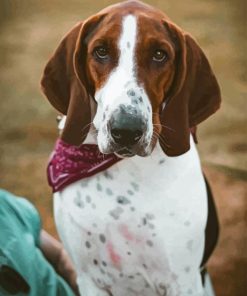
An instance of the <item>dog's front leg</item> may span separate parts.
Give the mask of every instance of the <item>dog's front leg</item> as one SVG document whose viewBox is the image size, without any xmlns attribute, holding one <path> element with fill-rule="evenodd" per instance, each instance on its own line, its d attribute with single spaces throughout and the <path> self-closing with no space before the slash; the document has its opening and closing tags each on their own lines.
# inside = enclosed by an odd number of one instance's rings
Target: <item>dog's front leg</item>
<svg viewBox="0 0 247 296">
<path fill-rule="evenodd" d="M 110 296 L 110 294 L 108 292 L 101 289 L 97 287 L 94 283 L 87 275 L 83 274 L 77 278 L 77 283 L 79 287 L 80 295 L 83 296 Z"/>
</svg>

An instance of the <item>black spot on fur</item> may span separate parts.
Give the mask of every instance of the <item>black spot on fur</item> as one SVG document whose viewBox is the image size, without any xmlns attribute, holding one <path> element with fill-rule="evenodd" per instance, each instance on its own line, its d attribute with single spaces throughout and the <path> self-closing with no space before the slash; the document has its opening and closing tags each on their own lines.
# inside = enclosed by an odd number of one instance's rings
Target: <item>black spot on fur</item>
<svg viewBox="0 0 247 296">
<path fill-rule="evenodd" d="M 91 198 L 88 194 L 86 197 L 86 201 L 89 203 L 91 203 Z"/>
<path fill-rule="evenodd" d="M 132 97 L 136 95 L 135 91 L 132 89 L 131 89 L 127 91 L 127 95 Z"/>
<path fill-rule="evenodd" d="M 110 188 L 106 188 L 106 194 L 110 196 L 114 195 L 113 194 L 112 190 Z"/>
<path fill-rule="evenodd" d="M 104 234 L 100 234 L 99 237 L 100 241 L 103 243 L 107 242 L 106 241 L 106 236 L 105 238 Z"/>
<path fill-rule="evenodd" d="M 117 202 L 121 204 L 125 205 L 130 203 L 129 199 L 124 196 L 117 196 Z"/>
<path fill-rule="evenodd" d="M 100 183 L 97 183 L 96 187 L 98 191 L 102 191 L 102 187 Z"/>
<path fill-rule="evenodd" d="M 87 242 L 85 244 L 87 248 L 91 248 L 91 245 L 89 241 L 85 241 Z"/>
</svg>

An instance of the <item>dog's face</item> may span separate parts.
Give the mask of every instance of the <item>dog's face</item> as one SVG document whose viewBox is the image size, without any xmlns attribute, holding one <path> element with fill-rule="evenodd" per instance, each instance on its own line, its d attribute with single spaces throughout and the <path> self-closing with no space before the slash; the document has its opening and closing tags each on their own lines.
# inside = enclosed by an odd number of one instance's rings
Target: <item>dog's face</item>
<svg viewBox="0 0 247 296">
<path fill-rule="evenodd" d="M 94 96 L 97 103 L 97 111 L 93 121 L 95 127 L 98 132 L 97 139 L 100 151 L 104 153 L 114 153 L 126 157 L 135 155 L 146 156 L 152 152 L 161 128 L 159 117 L 160 109 L 164 99 L 164 90 L 169 89 L 174 73 L 174 52 L 173 45 L 163 24 L 146 16 L 129 14 L 122 16 L 115 16 L 113 22 L 111 18 L 106 17 L 95 31 L 88 44 L 87 61 L 87 72 L 94 90 Z"/>
<path fill-rule="evenodd" d="M 194 40 L 171 22 L 163 13 L 138 1 L 128 1 L 108 8 L 73 28 L 64 38 L 48 63 L 46 67 L 42 81 L 42 88 L 51 103 L 61 112 L 68 115 L 62 137 L 67 142 L 78 145 L 85 139 L 85 133 L 92 122 L 97 132 L 97 142 L 101 153 L 114 153 L 123 157 L 130 157 L 136 155 L 148 157 L 159 139 L 162 149 L 169 155 L 180 155 L 189 149 L 189 139 L 190 129 L 216 111 L 220 102 L 220 96 L 219 87 L 205 56 Z M 89 101 L 93 99 L 96 103 L 96 113 L 92 112 Z"/>
</svg>

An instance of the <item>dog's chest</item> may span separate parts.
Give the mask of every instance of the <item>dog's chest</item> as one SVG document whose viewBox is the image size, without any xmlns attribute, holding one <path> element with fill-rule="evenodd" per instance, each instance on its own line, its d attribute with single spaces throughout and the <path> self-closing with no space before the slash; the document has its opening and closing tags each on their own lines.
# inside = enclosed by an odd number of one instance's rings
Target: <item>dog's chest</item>
<svg viewBox="0 0 247 296">
<path fill-rule="evenodd" d="M 204 242 L 204 232 L 207 214 L 206 207 L 206 196 L 199 164 L 197 157 L 192 164 L 190 154 L 178 160 L 165 157 L 157 148 L 149 159 L 138 158 L 121 161 L 109 169 L 92 177 L 74 183 L 55 195 L 55 210 L 57 227 L 62 239 L 77 265 L 77 270 L 90 276 L 97 286 L 103 289 L 109 288 L 114 295 L 126 295 L 127 290 L 131 296 L 131 291 L 140 295 L 175 295 L 181 293 L 181 286 L 185 287 L 189 295 L 194 295 L 194 283 L 197 279 L 193 275 L 199 266 L 202 255 Z"/>
</svg>

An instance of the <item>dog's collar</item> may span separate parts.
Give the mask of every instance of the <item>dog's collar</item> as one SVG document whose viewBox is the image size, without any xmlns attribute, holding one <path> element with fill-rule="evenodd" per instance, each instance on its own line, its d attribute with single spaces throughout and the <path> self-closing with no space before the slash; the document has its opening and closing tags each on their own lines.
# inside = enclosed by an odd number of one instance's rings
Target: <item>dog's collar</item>
<svg viewBox="0 0 247 296">
<path fill-rule="evenodd" d="M 77 147 L 69 144 L 60 139 L 58 139 L 56 143 L 55 148 L 50 158 L 47 169 L 48 182 L 54 192 L 60 191 L 70 184 L 81 179 L 89 177 L 102 171 L 106 169 L 122 159 L 113 154 L 104 155 L 100 152 L 98 146 L 94 144 L 83 144 Z"/>
</svg>

